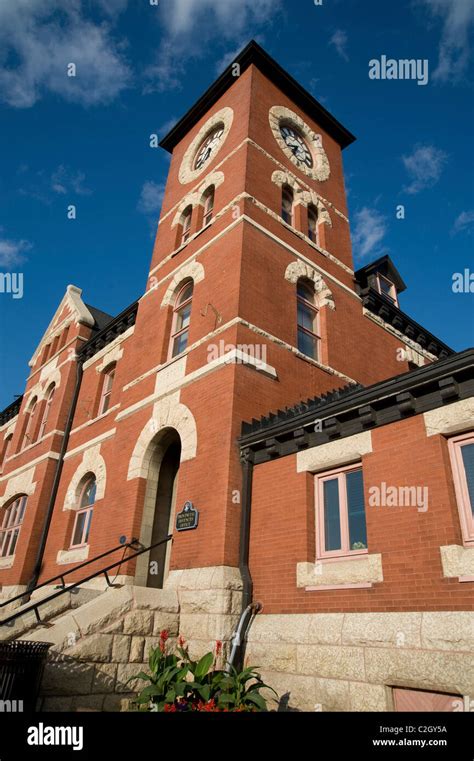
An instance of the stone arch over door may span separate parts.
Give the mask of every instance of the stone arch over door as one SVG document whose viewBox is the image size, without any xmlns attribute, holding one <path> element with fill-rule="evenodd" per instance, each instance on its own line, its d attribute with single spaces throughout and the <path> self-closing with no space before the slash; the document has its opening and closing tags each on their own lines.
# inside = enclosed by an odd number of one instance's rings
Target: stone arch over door
<svg viewBox="0 0 474 761">
<path fill-rule="evenodd" d="M 182 449 L 180 436 L 174 428 L 166 427 L 157 433 L 149 444 L 147 456 L 148 471 L 139 540 L 143 546 L 148 547 L 160 541 L 173 531 L 177 485 Z M 136 585 L 161 588 L 168 574 L 171 551 L 171 541 L 141 555 L 137 560 L 135 579 Z"/>
</svg>

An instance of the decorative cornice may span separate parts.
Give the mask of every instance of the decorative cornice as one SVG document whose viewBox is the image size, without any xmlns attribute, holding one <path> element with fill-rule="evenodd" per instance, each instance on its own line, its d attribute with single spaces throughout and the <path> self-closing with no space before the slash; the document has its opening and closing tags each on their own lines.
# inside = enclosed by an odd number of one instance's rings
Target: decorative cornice
<svg viewBox="0 0 474 761">
<path fill-rule="evenodd" d="M 298 452 L 305 448 L 321 445 L 337 439 L 349 436 L 438 408 L 459 400 L 474 396 L 474 349 L 469 349 L 461 353 L 451 355 L 444 360 L 395 377 L 366 388 L 358 385 L 351 385 L 286 409 L 242 425 L 242 434 L 239 440 L 241 450 L 252 449 L 255 464 Z"/>
<path fill-rule="evenodd" d="M 92 357 L 106 346 L 111 343 L 135 324 L 139 301 L 136 301 L 115 318 L 101 331 L 86 342 L 81 348 L 78 353 L 78 361 L 84 362 Z"/>
<path fill-rule="evenodd" d="M 23 398 L 24 395 L 20 396 L 13 402 L 2 411 L 0 413 L 0 427 L 4 425 L 19 414 Z"/>
<path fill-rule="evenodd" d="M 360 293 L 364 307 L 408 338 L 439 359 L 443 359 L 455 353 L 452 349 L 441 341 L 393 304 L 390 300 L 373 289 L 369 287 Z"/>
</svg>

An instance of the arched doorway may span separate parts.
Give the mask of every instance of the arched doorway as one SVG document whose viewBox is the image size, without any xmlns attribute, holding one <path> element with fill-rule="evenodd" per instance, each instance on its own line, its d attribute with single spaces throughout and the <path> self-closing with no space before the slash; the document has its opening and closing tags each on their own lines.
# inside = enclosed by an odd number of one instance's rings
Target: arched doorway
<svg viewBox="0 0 474 761">
<path fill-rule="evenodd" d="M 176 429 L 165 429 L 156 436 L 150 445 L 152 449 L 150 458 L 140 540 L 144 546 L 149 546 L 161 540 L 172 533 L 175 510 L 177 485 L 181 454 L 181 441 Z M 136 584 L 154 588 L 162 588 L 168 573 L 171 550 L 171 541 L 141 556 L 137 561 Z"/>
</svg>

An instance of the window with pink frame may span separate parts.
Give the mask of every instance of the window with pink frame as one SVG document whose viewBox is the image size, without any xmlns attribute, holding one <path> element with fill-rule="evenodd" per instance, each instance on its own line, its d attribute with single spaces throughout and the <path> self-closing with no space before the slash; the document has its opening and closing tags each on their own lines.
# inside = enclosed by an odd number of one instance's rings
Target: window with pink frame
<svg viewBox="0 0 474 761">
<path fill-rule="evenodd" d="M 55 392 L 55 383 L 50 388 L 47 396 L 43 412 L 39 433 L 39 438 L 41 438 L 45 435 L 47 428 L 47 424 Z"/>
<path fill-rule="evenodd" d="M 317 558 L 325 558 L 351 556 L 367 553 L 367 539 L 362 466 L 355 465 L 323 473 L 316 477 L 316 520 Z"/>
<path fill-rule="evenodd" d="M 8 508 L 4 509 L 0 512 L 0 546 L 0 557 L 5 558 L 14 556 L 26 508 L 27 496 L 24 495 L 17 498 Z"/>
<path fill-rule="evenodd" d="M 90 532 L 91 523 L 96 493 L 96 481 L 94 476 L 90 475 L 84 480 L 79 496 L 78 505 L 75 517 L 70 548 L 79 547 L 87 545 Z"/>
<path fill-rule="evenodd" d="M 105 370 L 104 375 L 102 386 L 101 400 L 99 406 L 99 415 L 105 414 L 110 407 L 110 403 L 112 391 L 115 375 L 115 364 Z"/>
<path fill-rule="evenodd" d="M 448 443 L 450 452 L 456 497 L 459 510 L 463 539 L 465 544 L 474 546 L 474 431 L 450 439 Z"/>
<path fill-rule="evenodd" d="M 190 320 L 194 285 L 193 281 L 188 281 L 179 291 L 176 298 L 173 313 L 173 319 L 170 346 L 170 358 L 175 357 L 182 353 L 186 350 L 188 344 Z"/>
</svg>

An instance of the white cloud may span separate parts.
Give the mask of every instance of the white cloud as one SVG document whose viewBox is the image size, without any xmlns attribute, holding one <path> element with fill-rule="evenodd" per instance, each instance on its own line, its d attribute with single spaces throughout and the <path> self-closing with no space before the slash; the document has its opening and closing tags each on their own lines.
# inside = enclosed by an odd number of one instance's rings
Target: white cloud
<svg viewBox="0 0 474 761">
<path fill-rule="evenodd" d="M 405 192 L 411 194 L 415 194 L 425 189 L 433 187 L 439 180 L 448 159 L 448 155 L 443 151 L 431 145 L 416 145 L 411 155 L 401 157 L 403 162 L 411 180 L 411 184 L 404 188 Z"/>
<path fill-rule="evenodd" d="M 157 184 L 153 181 L 146 181 L 143 185 L 137 207 L 140 212 L 146 215 L 150 215 L 157 216 L 161 207 L 164 195 L 165 187 L 164 183 Z"/>
<path fill-rule="evenodd" d="M 371 254 L 375 255 L 379 253 L 379 245 L 385 236 L 387 231 L 386 218 L 375 208 L 364 207 L 356 212 L 354 216 L 355 224 L 352 237 L 353 241 L 354 255 L 356 259 L 360 260 L 365 258 Z"/>
<path fill-rule="evenodd" d="M 3 237 L 3 228 L 0 228 L 0 266 L 4 268 L 9 269 L 23 262 L 25 259 L 24 253 L 32 248 L 32 244 L 26 240 L 14 240 Z"/>
<path fill-rule="evenodd" d="M 433 79 L 443 82 L 458 81 L 463 75 L 469 62 L 470 54 L 470 40 L 471 28 L 474 24 L 474 0 L 417 0 L 422 4 L 427 7 L 431 14 L 442 19 L 443 25 L 439 47 L 438 65 L 433 74 Z"/>
<path fill-rule="evenodd" d="M 22 180 L 22 186 L 19 191 L 21 195 L 31 197 L 44 203 L 50 205 L 54 199 L 54 194 L 63 195 L 74 195 L 86 196 L 92 193 L 91 189 L 85 185 L 85 173 L 79 170 L 74 170 L 64 165 L 59 165 L 51 174 L 43 169 L 35 172 L 31 171 L 27 165 L 22 165 L 18 173 Z"/>
<path fill-rule="evenodd" d="M 51 189 L 56 193 L 63 194 L 74 193 L 78 195 L 90 195 L 92 191 L 88 188 L 84 186 L 85 174 L 80 171 L 74 171 L 69 169 L 63 165 L 60 165 L 51 176 Z"/>
<path fill-rule="evenodd" d="M 219 73 L 235 56 L 250 37 L 259 38 L 259 25 L 268 24 L 282 7 L 282 0 L 173 0 L 173 4 L 161 6 L 162 13 L 160 17 L 164 30 L 164 37 L 159 48 L 155 63 L 146 69 L 145 74 L 147 81 L 143 92 L 166 91 L 180 89 L 183 82 L 185 69 L 192 59 L 197 61 L 209 52 L 209 47 L 216 44 L 233 46 L 219 61 Z"/>
<path fill-rule="evenodd" d="M 67 100 L 89 106 L 110 102 L 131 82 L 131 71 L 124 57 L 124 42 L 115 40 L 112 34 L 113 20 L 125 6 L 125 0 L 101 0 L 99 9 L 107 10 L 108 20 L 92 20 L 84 15 L 90 5 L 80 0 L 68 0 L 67 5 L 59 0 L 0 0 L 0 99 L 9 105 L 19 108 L 32 107 L 45 93 L 50 92 Z M 70 62 L 76 64 L 76 77 L 67 76 L 67 66 Z"/>
<path fill-rule="evenodd" d="M 456 234 L 463 231 L 467 230 L 474 225 L 474 209 L 469 211 L 463 211 L 456 219 L 453 225 L 452 234 Z"/>
<path fill-rule="evenodd" d="M 339 29 L 335 31 L 328 44 L 334 46 L 337 52 L 344 60 L 348 62 L 349 58 L 346 50 L 347 46 L 348 39 L 347 34 L 345 31 Z"/>
</svg>

